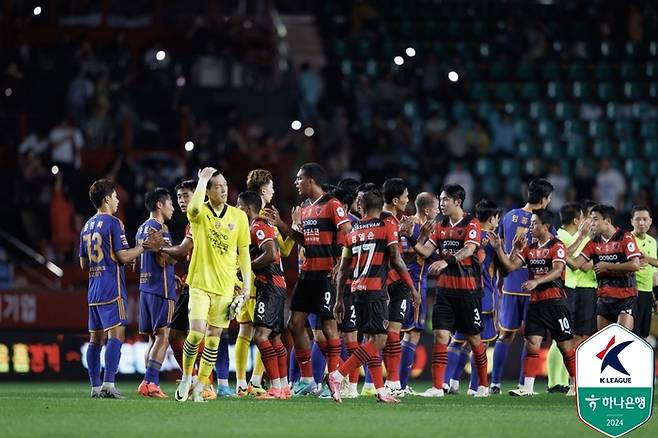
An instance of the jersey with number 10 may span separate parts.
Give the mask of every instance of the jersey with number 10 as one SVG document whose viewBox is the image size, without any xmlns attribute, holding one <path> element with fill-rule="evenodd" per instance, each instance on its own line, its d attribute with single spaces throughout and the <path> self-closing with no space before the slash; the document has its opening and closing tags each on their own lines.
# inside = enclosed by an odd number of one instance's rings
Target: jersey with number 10
<svg viewBox="0 0 658 438">
<path fill-rule="evenodd" d="M 88 259 L 89 265 L 88 296 L 88 304 L 95 305 L 111 303 L 121 298 L 127 299 L 126 292 L 124 268 L 118 261 L 116 255 L 118 251 L 128 249 L 128 245 L 123 225 L 119 219 L 109 214 L 97 214 L 88 220 L 81 231 L 79 256 Z"/>
</svg>

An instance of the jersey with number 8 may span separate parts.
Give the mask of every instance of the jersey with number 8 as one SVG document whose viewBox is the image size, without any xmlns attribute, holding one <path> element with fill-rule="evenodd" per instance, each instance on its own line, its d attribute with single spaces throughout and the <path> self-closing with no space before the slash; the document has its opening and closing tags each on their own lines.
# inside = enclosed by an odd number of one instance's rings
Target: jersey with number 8
<svg viewBox="0 0 658 438">
<path fill-rule="evenodd" d="M 81 231 L 79 255 L 89 260 L 88 304 L 97 304 L 110 303 L 121 297 L 126 298 L 124 267 L 120 265 L 115 254 L 120 250 L 129 249 L 123 225 L 119 219 L 109 214 L 97 214 L 88 220 Z"/>
<path fill-rule="evenodd" d="M 347 237 L 343 257 L 352 259 L 353 279 L 351 290 L 356 293 L 357 302 L 376 301 L 386 298 L 386 279 L 389 267 L 388 247 L 398 243 L 398 233 L 397 226 L 386 222 L 380 218 L 367 218 L 356 223 Z"/>
</svg>

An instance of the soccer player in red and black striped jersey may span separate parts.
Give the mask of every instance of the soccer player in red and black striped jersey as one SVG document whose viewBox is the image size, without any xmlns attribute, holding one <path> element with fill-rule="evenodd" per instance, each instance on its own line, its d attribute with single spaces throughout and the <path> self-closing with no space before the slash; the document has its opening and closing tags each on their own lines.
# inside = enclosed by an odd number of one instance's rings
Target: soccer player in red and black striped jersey
<svg viewBox="0 0 658 438">
<path fill-rule="evenodd" d="M 635 274 L 640 268 L 640 260 L 641 254 L 636 241 L 632 233 L 620 229 L 613 224 L 616 211 L 614 207 L 600 204 L 593 207 L 590 214 L 591 228 L 595 235 L 587 244 L 576 259 L 568 258 L 569 266 L 575 269 L 582 269 L 589 270 L 593 268 L 597 277 L 597 325 L 599 330 L 615 322 L 631 330 L 634 326 L 633 309 L 636 303 L 638 291 Z M 570 249 L 578 247 L 587 234 L 587 230 L 582 231 Z"/>
<path fill-rule="evenodd" d="M 553 215 L 549 210 L 533 210 L 530 225 L 533 242 L 529 247 L 525 235 L 515 237 L 512 254 L 507 256 L 498 237 L 491 233 L 489 237 L 501 264 L 507 272 L 512 272 L 524 266 L 528 268 L 529 278 L 522 286 L 523 290 L 531 293 L 524 332 L 527 350 L 524 369 L 525 375 L 523 387 L 508 392 L 513 396 L 534 396 L 534 380 L 541 368 L 540 351 L 542 341 L 548 330 L 557 343 L 570 376 L 572 385 L 567 395 L 574 396 L 573 380 L 575 375 L 575 350 L 572 343 L 571 318 L 567 305 L 564 280 L 567 251 L 562 242 L 550 233 L 553 221 Z"/>
<path fill-rule="evenodd" d="M 311 203 L 301 208 L 302 232 L 299 232 L 281 220 L 277 210 L 273 208 L 265 209 L 265 215 L 271 219 L 282 233 L 293 238 L 298 244 L 304 247 L 305 256 L 290 305 L 291 314 L 288 325 L 294 339 L 296 357 L 299 364 L 301 376 L 293 388 L 293 396 L 305 395 L 311 392 L 314 386 L 311 358 L 311 344 L 306 328 L 306 321 L 308 314 L 315 314 L 322 322 L 322 329 L 327 341 L 327 364 L 329 372 L 336 369 L 340 362 L 340 340 L 333 311 L 336 300 L 336 292 L 331 280 L 331 275 L 339 259 L 341 250 L 338 238 L 339 231 L 346 234 L 351 230 L 351 224 L 347 213 L 339 201 L 323 191 L 322 186 L 327 178 L 325 169 L 317 163 L 305 163 L 298 171 L 295 184 L 300 195 L 310 199 Z"/>
<path fill-rule="evenodd" d="M 328 375 L 327 380 L 332 396 L 337 402 L 341 402 L 341 384 L 356 368 L 367 363 L 377 391 L 377 400 L 386 403 L 400 403 L 387 390 L 384 386 L 379 350 L 386 344 L 389 311 L 387 303 L 386 279 L 390 264 L 412 291 L 413 283 L 398 249 L 398 226 L 380 217 L 383 201 L 380 191 L 373 190 L 363 194 L 360 201 L 365 216 L 353 226 L 352 231 L 348 234 L 337 276 L 338 297 L 334 311 L 337 320 L 341 320 L 346 316 L 342 297 L 347 278 L 352 270 L 351 293 L 355 294 L 355 305 L 358 330 L 370 339 L 357 348 L 341 366 Z M 418 298 L 416 292 L 413 297 Z"/>
<path fill-rule="evenodd" d="M 287 351 L 281 340 L 281 335 L 284 325 L 284 309 L 287 293 L 277 238 L 277 232 L 266 220 L 259 217 L 262 206 L 262 200 L 259 194 L 253 191 L 245 191 L 238 195 L 237 207 L 245 212 L 249 218 L 251 239 L 250 250 L 256 295 L 256 302 L 253 320 L 254 331 L 254 339 L 260 352 L 265 368 L 270 380 L 270 387 L 267 392 L 256 397 L 258 399 L 288 399 L 291 395 L 287 380 Z"/>
<path fill-rule="evenodd" d="M 440 209 L 444 217 L 435 227 L 427 242 L 426 228 L 413 248 L 426 258 L 438 250 L 441 258 L 430 266 L 429 273 L 439 275 L 432 319 L 434 338 L 432 361 L 433 386 L 420 395 L 428 397 L 444 397 L 443 383 L 448 361 L 447 347 L 450 341 L 451 332 L 457 330 L 465 335 L 474 355 L 479 379 L 479 385 L 475 397 L 485 397 L 489 396 L 486 348 L 479 335 L 483 328 L 481 314 L 481 301 L 483 294 L 482 269 L 478 254 L 481 238 L 481 224 L 475 217 L 463 211 L 462 206 L 465 199 L 465 189 L 459 185 L 450 184 L 444 186 L 439 199 Z"/>
</svg>

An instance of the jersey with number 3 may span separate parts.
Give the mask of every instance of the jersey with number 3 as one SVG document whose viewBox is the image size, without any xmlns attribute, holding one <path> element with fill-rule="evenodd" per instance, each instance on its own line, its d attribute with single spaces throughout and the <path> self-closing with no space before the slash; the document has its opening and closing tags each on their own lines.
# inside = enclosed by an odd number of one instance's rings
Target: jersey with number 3
<svg viewBox="0 0 658 438">
<path fill-rule="evenodd" d="M 128 245 L 123 224 L 118 218 L 108 214 L 97 214 L 88 220 L 81 231 L 79 255 L 89 260 L 88 298 L 88 304 L 101 304 L 113 302 L 120 298 L 126 298 L 126 292 L 124 266 L 119 263 L 116 255 L 118 251 L 128 249 Z"/>
<path fill-rule="evenodd" d="M 367 218 L 354 224 L 352 231 L 348 234 L 344 254 L 352 257 L 353 278 L 351 290 L 356 293 L 356 301 L 361 302 L 386 300 L 386 280 L 389 268 L 388 246 L 398 244 L 398 229 L 396 225 L 380 218 Z"/>
</svg>

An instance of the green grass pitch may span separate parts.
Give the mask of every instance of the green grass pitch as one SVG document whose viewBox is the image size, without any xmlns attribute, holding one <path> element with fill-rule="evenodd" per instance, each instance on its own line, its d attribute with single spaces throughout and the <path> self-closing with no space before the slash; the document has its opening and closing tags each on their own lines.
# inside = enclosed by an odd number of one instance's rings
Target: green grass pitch
<svg viewBox="0 0 658 438">
<path fill-rule="evenodd" d="M 117 437 L 179 436 L 184 437 L 313 437 L 422 437 L 437 436 L 462 438 L 475 437 L 489 438 L 592 437 L 603 436 L 581 423 L 577 416 L 574 399 L 560 395 L 542 394 L 533 398 L 512 398 L 505 394 L 487 399 L 474 399 L 461 395 L 435 399 L 408 397 L 396 406 L 377 404 L 373 398 L 346 399 L 341 406 L 332 401 L 308 397 L 284 401 L 258 401 L 251 399 L 222 399 L 202 404 L 193 402 L 177 403 L 173 399 L 161 400 L 140 398 L 136 393 L 137 382 L 120 382 L 118 386 L 129 399 L 124 401 L 89 399 L 87 385 L 81 382 L 62 382 L 58 383 L 0 383 L 0 437 L 68 436 Z M 658 437 L 658 421 L 654 416 L 648 423 L 626 436 L 632 437 Z M 175 388 L 173 384 L 164 384 L 163 388 L 171 397 Z"/>
</svg>

